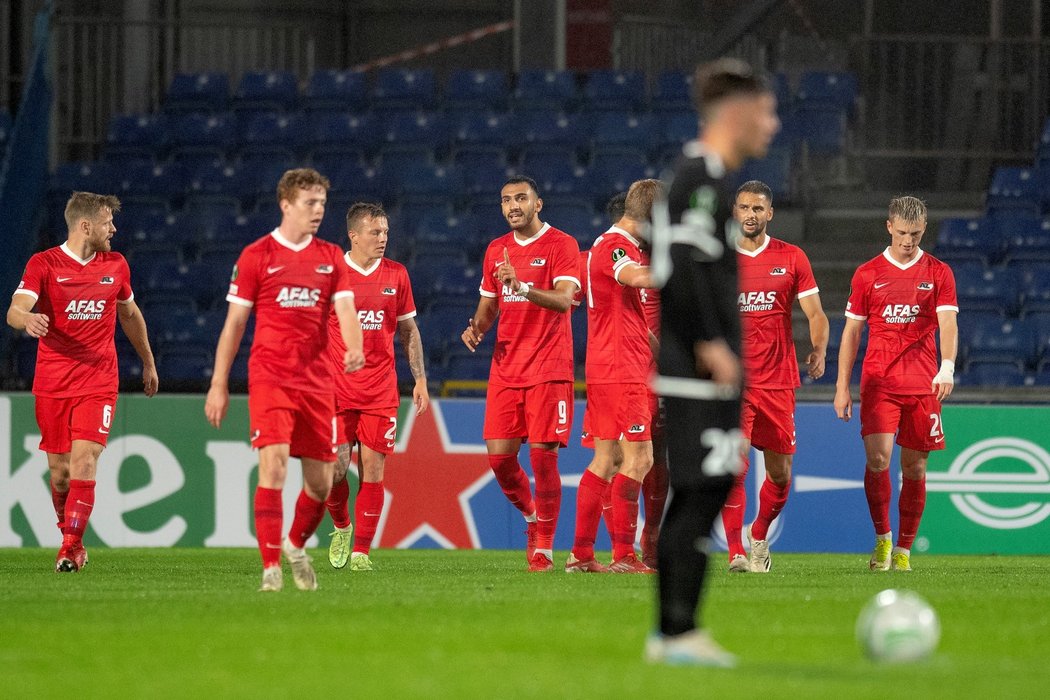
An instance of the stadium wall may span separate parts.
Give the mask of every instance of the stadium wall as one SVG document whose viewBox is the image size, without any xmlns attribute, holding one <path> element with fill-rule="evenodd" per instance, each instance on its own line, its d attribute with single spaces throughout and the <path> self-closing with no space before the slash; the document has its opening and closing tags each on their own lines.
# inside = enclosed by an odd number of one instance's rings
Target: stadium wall
<svg viewBox="0 0 1050 700">
<path fill-rule="evenodd" d="M 222 430 L 213 430 L 203 419 L 203 396 L 141 397 L 122 396 L 97 476 L 97 504 L 87 538 L 88 546 L 137 547 L 205 546 L 214 547 L 253 547 L 252 498 L 256 480 L 256 455 L 248 444 L 247 399 L 235 396 Z M 1050 407 L 947 405 L 944 410 L 948 449 L 930 454 L 927 509 L 914 550 L 935 553 L 1050 553 L 1050 437 L 1044 429 L 1050 421 Z M 387 502 L 376 546 L 427 548 L 524 548 L 523 520 L 509 505 L 491 476 L 481 435 L 484 407 L 481 399 L 446 399 L 433 402 L 431 411 L 415 418 L 408 402 L 403 403 L 397 446 L 387 465 Z M 863 492 L 863 452 L 857 422 L 841 423 L 828 403 L 806 403 L 797 408 L 798 449 L 791 499 L 771 533 L 774 550 L 806 552 L 867 552 L 873 540 Z M 46 456 L 37 449 L 39 438 L 30 394 L 0 394 L 0 547 L 55 546 L 60 542 L 49 495 Z M 592 453 L 578 445 L 585 404 L 576 402 L 571 443 L 560 459 L 564 488 L 556 549 L 571 547 L 576 488 Z M 753 518 L 763 471 L 760 456 L 753 454 L 748 484 L 748 522 Z M 290 514 L 300 485 L 298 467 L 292 465 L 285 491 L 285 511 Z M 608 550 L 608 538 L 602 528 L 599 550 Z"/>
</svg>

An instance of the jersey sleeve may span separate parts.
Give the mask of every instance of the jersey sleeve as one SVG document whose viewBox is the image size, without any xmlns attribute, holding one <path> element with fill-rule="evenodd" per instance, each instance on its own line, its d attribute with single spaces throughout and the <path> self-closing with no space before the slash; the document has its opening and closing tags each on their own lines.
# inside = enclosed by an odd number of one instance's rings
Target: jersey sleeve
<svg viewBox="0 0 1050 700">
<path fill-rule="evenodd" d="M 131 285 L 131 277 L 130 268 L 126 259 L 122 255 L 120 259 L 123 275 L 123 280 L 117 296 L 117 302 L 123 304 L 129 303 L 135 299 Z"/>
<path fill-rule="evenodd" d="M 555 286 L 561 281 L 566 280 L 575 284 L 578 290 L 582 289 L 579 267 L 580 255 L 578 243 L 570 236 L 566 235 L 560 239 L 555 251 L 557 256 L 552 267 L 552 280 Z"/>
<path fill-rule="evenodd" d="M 46 272 L 46 267 L 40 255 L 34 255 L 30 257 L 14 295 L 23 294 L 30 296 L 35 300 L 39 300 Z"/>
<path fill-rule="evenodd" d="M 410 280 L 407 270 L 402 267 L 399 272 L 400 280 L 398 287 L 399 293 L 396 320 L 400 321 L 415 317 L 417 312 Z"/>
<path fill-rule="evenodd" d="M 249 248 L 245 248 L 239 257 L 233 269 L 228 292 L 226 300 L 231 303 L 250 308 L 254 306 L 258 291 L 259 279 L 259 261 Z"/>
<path fill-rule="evenodd" d="M 845 316 L 850 319 L 866 321 L 869 313 L 868 302 L 868 276 L 863 269 L 859 269 L 854 273 L 851 284 L 849 297 L 846 305 Z"/>
<path fill-rule="evenodd" d="M 953 272 L 949 266 L 943 263 L 940 267 L 940 276 L 941 278 L 936 286 L 936 303 L 935 312 L 948 311 L 953 311 L 958 312 L 959 308 L 957 299 L 956 284 Z"/>
<path fill-rule="evenodd" d="M 796 254 L 796 298 L 801 298 L 815 294 L 819 292 L 811 264 L 805 252 L 799 249 Z"/>
<path fill-rule="evenodd" d="M 622 285 L 619 279 L 620 272 L 629 264 L 642 265 L 640 251 L 635 245 L 617 245 L 612 254 L 614 262 L 612 268 L 612 276 L 617 282 Z"/>
<path fill-rule="evenodd" d="M 479 289 L 481 296 L 492 298 L 496 298 L 499 290 L 496 287 L 496 280 L 494 274 L 495 268 L 492 266 L 494 242 L 488 246 L 482 259 L 481 274 L 481 279 Z"/>
<path fill-rule="evenodd" d="M 333 260 L 332 264 L 334 269 L 332 284 L 333 282 L 331 299 L 333 303 L 339 299 L 348 298 L 353 299 L 354 295 L 349 274 L 349 269 L 342 259 L 339 249 L 333 246 L 332 256 Z"/>
</svg>

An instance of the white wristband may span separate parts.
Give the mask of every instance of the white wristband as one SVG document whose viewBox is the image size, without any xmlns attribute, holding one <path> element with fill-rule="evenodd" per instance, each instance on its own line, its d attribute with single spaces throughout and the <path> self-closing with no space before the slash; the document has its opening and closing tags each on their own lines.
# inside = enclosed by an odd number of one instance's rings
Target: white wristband
<svg viewBox="0 0 1050 700">
<path fill-rule="evenodd" d="M 950 375 L 954 375 L 955 363 L 953 360 L 943 359 L 941 363 L 939 374 L 942 373 L 946 373 Z"/>
<path fill-rule="evenodd" d="M 523 297 L 527 297 L 528 294 L 531 289 L 531 287 L 527 282 L 521 281 L 518 290 L 517 294 Z"/>
</svg>

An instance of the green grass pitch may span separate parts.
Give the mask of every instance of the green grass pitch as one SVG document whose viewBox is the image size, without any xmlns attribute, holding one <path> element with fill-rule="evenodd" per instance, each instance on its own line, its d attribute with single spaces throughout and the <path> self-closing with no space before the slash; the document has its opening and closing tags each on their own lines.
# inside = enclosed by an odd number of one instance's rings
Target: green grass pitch
<svg viewBox="0 0 1050 700">
<path fill-rule="evenodd" d="M 376 572 L 333 571 L 323 550 L 312 550 L 321 590 L 310 593 L 296 591 L 286 564 L 284 592 L 259 594 L 260 569 L 255 550 L 93 548 L 89 565 L 79 574 L 58 575 L 52 572 L 53 550 L 0 549 L 0 696 L 15 698 L 260 698 L 277 697 L 404 698 L 684 698 L 688 697 L 837 698 L 1012 698 L 1045 697 L 1050 683 L 1050 557 L 915 556 L 913 573 L 870 573 L 866 555 L 774 554 L 774 569 L 769 575 L 729 575 L 720 552 L 712 569 L 705 618 L 716 638 L 742 660 L 736 671 L 651 667 L 640 659 L 644 637 L 653 625 L 653 578 L 644 576 L 528 574 L 522 553 L 491 551 L 375 551 Z M 852 634 L 857 612 L 874 593 L 885 588 L 911 588 L 928 599 L 942 618 L 941 647 L 931 660 L 906 666 L 878 666 L 863 658 Z"/>
</svg>

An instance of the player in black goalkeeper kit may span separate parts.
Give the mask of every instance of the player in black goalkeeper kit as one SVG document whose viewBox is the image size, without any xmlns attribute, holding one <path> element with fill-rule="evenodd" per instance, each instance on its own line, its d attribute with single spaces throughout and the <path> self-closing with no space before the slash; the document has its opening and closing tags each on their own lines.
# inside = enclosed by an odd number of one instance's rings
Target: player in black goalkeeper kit
<svg viewBox="0 0 1050 700">
<path fill-rule="evenodd" d="M 646 642 L 646 659 L 655 663 L 732 667 L 736 657 L 722 649 L 696 621 L 707 565 L 710 532 L 742 463 L 740 448 L 741 333 L 737 301 L 737 266 L 735 244 L 740 229 L 732 214 L 734 192 L 724 180 L 748 158 L 763 156 L 779 127 L 775 98 L 766 79 L 738 60 L 724 59 L 697 68 L 693 91 L 703 126 L 698 139 L 685 145 L 683 158 L 677 164 L 662 216 L 654 209 L 652 272 L 663 283 L 660 348 L 655 389 L 664 398 L 671 495 L 658 543 L 658 630 Z"/>
</svg>

